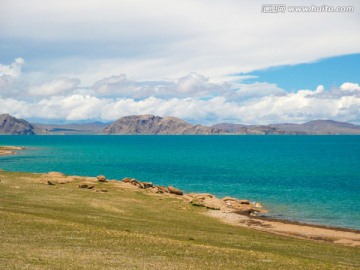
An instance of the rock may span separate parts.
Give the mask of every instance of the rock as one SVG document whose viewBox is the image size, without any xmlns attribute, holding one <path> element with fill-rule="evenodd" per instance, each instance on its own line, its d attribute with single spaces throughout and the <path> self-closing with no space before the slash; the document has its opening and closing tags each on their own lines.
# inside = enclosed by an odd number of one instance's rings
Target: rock
<svg viewBox="0 0 360 270">
<path fill-rule="evenodd" d="M 204 206 L 208 209 L 215 210 L 220 210 L 220 206 L 213 204 L 207 204 Z"/>
<path fill-rule="evenodd" d="M 126 183 L 130 183 L 131 182 L 131 178 L 127 177 L 128 178 L 124 178 L 123 177 L 122 182 Z"/>
<path fill-rule="evenodd" d="M 145 189 L 150 188 L 154 187 L 152 186 L 154 185 L 150 182 L 142 182 L 142 184 L 143 184 Z"/>
<path fill-rule="evenodd" d="M 246 205 L 250 205 L 250 201 L 248 200 L 238 200 L 238 203 Z"/>
<path fill-rule="evenodd" d="M 249 205 L 250 205 L 250 201 L 248 200 L 241 200 L 231 197 L 227 196 L 222 199 L 222 200 L 226 202 L 232 202 L 230 201 L 235 202 L 240 204 Z"/>
<path fill-rule="evenodd" d="M 204 202 L 198 199 L 194 199 L 190 202 L 193 206 L 204 207 L 205 207 L 205 206 Z"/>
<path fill-rule="evenodd" d="M 83 188 L 90 189 L 94 188 L 94 185 L 92 183 L 84 182 L 82 184 L 81 182 L 78 186 L 80 187 L 78 188 Z"/>
<path fill-rule="evenodd" d="M 225 197 L 221 200 L 226 201 L 236 201 L 237 203 L 238 199 L 231 197 L 227 196 Z"/>
<path fill-rule="evenodd" d="M 137 186 L 142 189 L 145 189 L 145 186 L 143 182 L 138 182 Z"/>
<path fill-rule="evenodd" d="M 46 175 L 53 177 L 64 177 L 65 175 L 63 173 L 59 172 L 50 172 Z"/>
<path fill-rule="evenodd" d="M 100 182 L 107 182 L 107 178 L 103 175 L 99 175 L 98 177 L 97 175 L 97 180 Z"/>
<path fill-rule="evenodd" d="M 164 193 L 169 193 L 169 190 L 164 186 L 155 186 L 153 189 L 154 192 L 157 193 L 163 194 Z"/>
<path fill-rule="evenodd" d="M 257 203 L 256 202 L 255 207 L 260 208 L 262 208 L 263 207 L 261 203 Z"/>
<path fill-rule="evenodd" d="M 66 184 L 70 182 L 71 181 L 65 180 L 60 181 L 62 180 L 58 181 L 58 184 Z"/>
<path fill-rule="evenodd" d="M 207 209 L 216 210 L 220 210 L 220 206 L 214 203 L 208 202 L 206 202 L 202 200 L 196 198 L 189 202 L 194 206 L 202 207 L 206 207 Z"/>
<path fill-rule="evenodd" d="M 171 194 L 182 195 L 183 195 L 183 191 L 181 191 L 181 190 L 171 186 L 168 186 L 168 189 Z"/>
<path fill-rule="evenodd" d="M 108 192 L 106 188 L 101 188 L 101 192 Z"/>
<path fill-rule="evenodd" d="M 167 187 L 163 186 L 158 186 L 158 190 L 159 190 L 163 193 L 170 193 L 169 189 Z"/>
<path fill-rule="evenodd" d="M 256 213 L 260 212 L 259 210 L 252 208 L 245 208 L 243 209 L 239 209 L 235 211 L 237 213 L 243 215 L 247 215 L 256 216 Z"/>
<path fill-rule="evenodd" d="M 49 181 L 47 181 L 47 184 L 50 185 L 55 185 L 53 182 Z"/>
<path fill-rule="evenodd" d="M 130 180 L 130 183 L 135 186 L 140 187 L 140 182 L 137 180 L 133 178 L 133 179 Z"/>
</svg>

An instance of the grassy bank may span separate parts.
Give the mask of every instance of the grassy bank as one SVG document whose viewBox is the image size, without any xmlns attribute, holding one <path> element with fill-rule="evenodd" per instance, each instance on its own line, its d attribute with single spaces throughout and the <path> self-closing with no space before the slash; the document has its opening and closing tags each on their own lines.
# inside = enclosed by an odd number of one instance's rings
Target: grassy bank
<svg viewBox="0 0 360 270">
<path fill-rule="evenodd" d="M 96 183 L 97 190 L 105 186 L 108 192 L 95 192 L 91 190 L 77 188 L 81 179 L 65 184 L 48 185 L 43 182 L 44 176 L 35 174 L 0 172 L 0 266 L 4 269 L 228 269 L 360 269 L 360 249 L 327 243 L 290 238 L 228 225 L 201 214 L 206 209 L 196 207 L 175 198 L 152 194 L 138 189 L 127 188 L 113 181 L 106 183 Z"/>
</svg>

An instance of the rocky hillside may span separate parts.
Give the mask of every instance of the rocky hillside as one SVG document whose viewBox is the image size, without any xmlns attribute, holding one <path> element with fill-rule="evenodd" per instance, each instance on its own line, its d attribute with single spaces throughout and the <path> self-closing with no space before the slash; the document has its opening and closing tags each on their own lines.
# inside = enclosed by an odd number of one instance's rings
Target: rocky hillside
<svg viewBox="0 0 360 270">
<path fill-rule="evenodd" d="M 235 134 L 301 134 L 313 135 L 328 134 L 360 134 L 360 126 L 344 122 L 340 122 L 331 120 L 315 120 L 302 124 L 298 124 L 286 123 L 282 124 L 262 125 L 247 125 L 224 123 L 214 125 L 211 127 L 222 129 L 230 133 Z"/>
<path fill-rule="evenodd" d="M 0 134 L 19 135 L 31 135 L 35 134 L 35 129 L 33 125 L 26 121 L 22 119 L 18 119 L 8 114 L 4 114 L 0 115 Z"/>
<path fill-rule="evenodd" d="M 222 129 L 207 127 L 199 125 L 193 125 L 187 122 L 177 118 L 173 117 L 161 117 L 153 115 L 148 114 L 146 115 L 139 115 L 127 116 L 119 119 L 104 129 L 104 133 L 111 134 L 217 134 L 224 133 Z"/>
<path fill-rule="evenodd" d="M 252 135 L 271 135 L 292 134 L 304 134 L 303 132 L 299 131 L 286 131 L 280 127 L 278 127 L 267 125 L 247 125 L 237 124 L 225 123 L 221 123 L 219 124 L 213 125 L 212 128 L 216 128 L 221 129 L 231 134 Z"/>
<path fill-rule="evenodd" d="M 286 133 L 295 132 L 301 132 L 304 134 L 360 134 L 360 126 L 344 122 L 340 122 L 331 120 L 316 120 L 308 122 L 302 124 L 281 124 L 269 125 L 272 127 L 283 129 Z"/>
</svg>

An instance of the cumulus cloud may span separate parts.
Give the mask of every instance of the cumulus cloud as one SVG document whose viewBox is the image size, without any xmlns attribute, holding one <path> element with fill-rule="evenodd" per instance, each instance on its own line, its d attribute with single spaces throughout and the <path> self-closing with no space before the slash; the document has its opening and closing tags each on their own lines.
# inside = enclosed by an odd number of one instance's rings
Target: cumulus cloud
<svg viewBox="0 0 360 270">
<path fill-rule="evenodd" d="M 103 97 L 97 97 L 92 95 L 72 94 L 65 96 L 56 96 L 48 98 L 42 98 L 38 101 L 24 101 L 0 98 L 1 109 L 0 113 L 5 112 L 25 118 L 59 119 L 72 121 L 79 120 L 92 120 L 111 121 L 123 116 L 134 114 L 144 114 L 149 113 L 164 116 L 170 115 L 197 123 L 210 124 L 221 122 L 228 122 L 250 124 L 264 124 L 286 122 L 300 123 L 316 119 L 329 119 L 359 123 L 360 115 L 360 97 L 355 95 L 332 96 L 330 91 L 325 90 L 320 86 L 313 90 L 301 90 L 292 93 L 276 92 L 251 98 L 237 101 L 228 99 L 224 96 L 218 96 L 206 99 L 194 98 L 181 98 L 175 97 L 167 99 L 156 97 L 149 97 L 144 99 Z"/>
<path fill-rule="evenodd" d="M 14 78 L 18 78 L 20 76 L 21 72 L 21 68 L 25 62 L 23 58 L 16 58 L 12 64 L 8 65 L 4 65 L 0 64 L 0 76 L 8 75 Z"/>
<path fill-rule="evenodd" d="M 14 94 L 16 94 L 18 89 L 14 89 L 18 78 L 20 77 L 21 73 L 22 66 L 24 65 L 24 59 L 22 58 L 16 58 L 13 63 L 9 64 L 11 65 L 6 65 L 0 64 L 0 96 L 10 96 Z"/>
<path fill-rule="evenodd" d="M 75 90 L 80 84 L 80 80 L 75 78 L 59 78 L 51 81 L 46 82 L 40 85 L 30 87 L 28 91 L 28 94 L 32 96 L 50 96 L 55 95 L 66 94 L 70 92 Z"/>
<path fill-rule="evenodd" d="M 267 96 L 277 96 L 286 95 L 286 90 L 282 89 L 275 84 L 268 83 L 264 82 L 254 82 L 256 83 L 248 84 L 236 84 L 236 90 L 232 91 L 228 91 L 224 93 L 224 95 L 228 100 L 237 101 L 242 101 L 250 99 L 258 99 Z"/>
<path fill-rule="evenodd" d="M 360 92 L 360 85 L 355 83 L 345 82 L 347 83 L 343 83 L 340 87 L 340 90 L 345 91 L 356 92 Z"/>
<path fill-rule="evenodd" d="M 208 78 L 200 74 L 194 72 L 174 80 L 150 81 L 139 81 L 129 80 L 125 74 L 108 77 L 98 81 L 92 87 L 96 95 L 106 97 L 113 96 L 117 96 L 133 98 L 146 98 L 150 96 L 165 98 L 169 98 L 178 97 L 178 98 L 192 96 L 190 97 L 206 98 L 218 95 L 228 90 L 230 86 L 225 83 L 211 83 Z"/>
</svg>

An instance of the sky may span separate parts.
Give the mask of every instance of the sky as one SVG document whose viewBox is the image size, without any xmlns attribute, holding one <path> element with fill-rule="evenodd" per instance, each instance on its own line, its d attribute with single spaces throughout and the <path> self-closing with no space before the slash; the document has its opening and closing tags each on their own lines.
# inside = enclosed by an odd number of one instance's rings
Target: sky
<svg viewBox="0 0 360 270">
<path fill-rule="evenodd" d="M 270 1 L 216 0 L 130 0 L 44 1 L 36 0 L 0 0 L 0 113 L 8 113 L 17 117 L 44 123 L 87 122 L 99 121 L 108 122 L 124 116 L 138 114 L 153 114 L 161 116 L 175 116 L 191 122 L 209 125 L 222 122 L 249 124 L 265 124 L 289 122 L 302 123 L 317 119 L 329 119 L 360 124 L 360 2 L 353 0 L 300 1 L 296 0 L 286 1 L 285 12 L 265 13 L 263 8 L 276 3 Z M 289 12 L 290 6 L 315 6 L 354 7 L 352 12 Z"/>
</svg>

